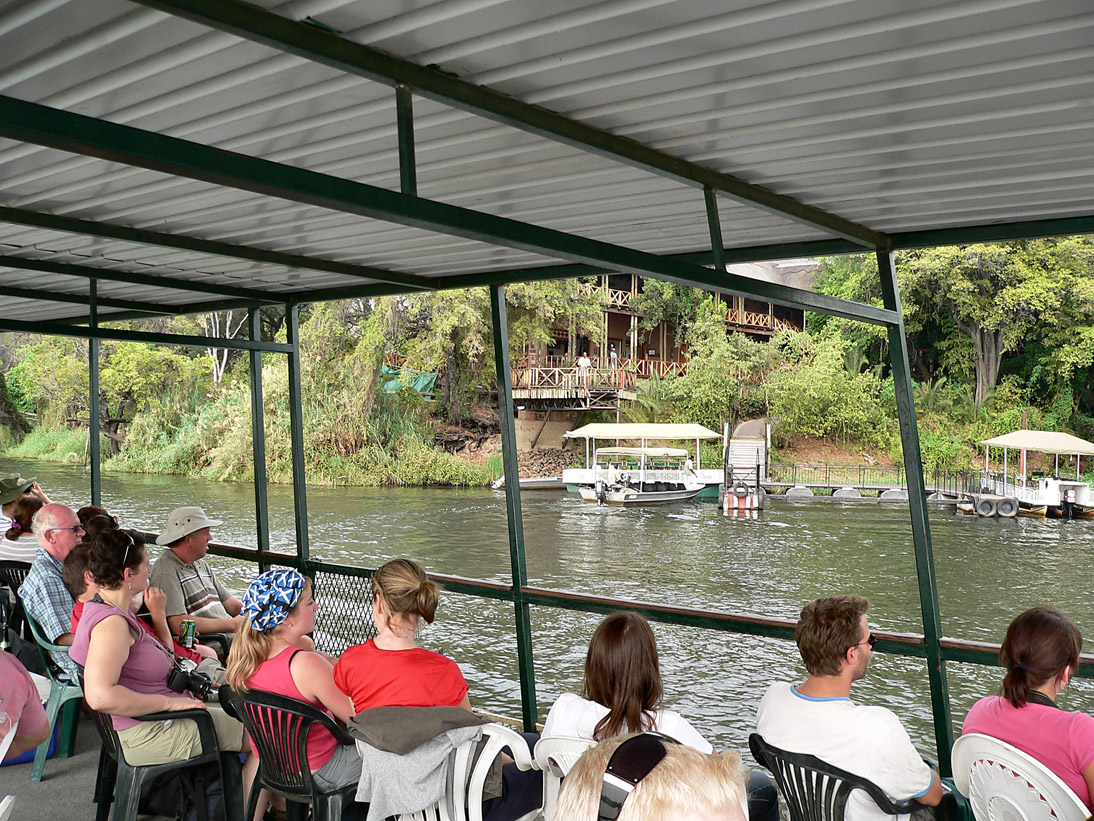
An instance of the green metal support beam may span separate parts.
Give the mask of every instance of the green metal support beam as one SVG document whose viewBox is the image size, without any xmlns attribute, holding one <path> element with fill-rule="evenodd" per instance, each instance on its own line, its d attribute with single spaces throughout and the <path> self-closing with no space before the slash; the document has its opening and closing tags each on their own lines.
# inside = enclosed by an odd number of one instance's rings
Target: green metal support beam
<svg viewBox="0 0 1094 821">
<path fill-rule="evenodd" d="M 726 264 L 721 227 L 717 203 L 716 193 L 711 187 L 705 187 L 704 194 L 708 227 L 711 239 L 711 254 L 715 270 L 719 272 L 725 271 Z"/>
<path fill-rule="evenodd" d="M 490 288 L 492 326 L 498 389 L 498 405 L 502 442 L 505 496 L 513 587 L 512 599 L 515 607 L 515 628 L 517 643 L 517 657 L 524 728 L 526 732 L 534 732 L 537 720 L 537 709 L 530 612 L 529 604 L 524 597 L 523 589 L 527 582 L 527 570 L 521 502 L 513 401 L 507 323 L 507 309 L 503 285 Z"/>
<path fill-rule="evenodd" d="M 400 178 L 400 190 L 405 194 L 417 196 L 416 158 L 415 153 L 413 111 L 413 95 L 411 89 L 405 85 L 399 83 L 396 87 L 396 99 Z"/>
<path fill-rule="evenodd" d="M 95 279 L 213 295 L 230 296 L 260 303 L 273 303 L 281 301 L 272 297 L 266 292 L 223 284 L 204 284 L 190 280 L 181 280 L 146 274 L 105 269 L 82 265 L 41 259 L 33 259 L 9 255 L 0 255 L 0 267 L 4 267 L 65 275 L 87 279 Z"/>
<path fill-rule="evenodd" d="M 262 352 L 251 350 L 249 354 L 249 368 L 252 430 L 253 472 L 255 494 L 256 526 L 256 539 L 259 567 L 262 572 L 268 568 L 265 557 L 270 548 L 269 508 L 268 504 L 262 372 Z M 251 307 L 248 311 L 248 338 L 253 341 L 261 341 L 261 317 L 259 309 Z"/>
<path fill-rule="evenodd" d="M 10 98 L 0 96 L 0 136 L 161 172 L 386 221 L 628 273 L 633 273 L 736 294 L 752 295 L 769 302 L 882 324 L 894 324 L 899 318 L 882 309 L 716 271 L 698 265 L 505 218 L 194 143 Z M 342 298 L 340 293 L 326 296 L 309 294 L 308 300 Z"/>
<path fill-rule="evenodd" d="M 89 411 L 88 445 L 90 466 L 91 504 L 95 506 L 101 506 L 102 495 L 101 468 L 100 413 L 101 409 L 100 394 L 100 339 L 90 338 L 88 349 Z M 98 314 L 97 281 L 91 280 L 89 284 L 89 326 L 93 329 L 98 329 Z"/>
<path fill-rule="evenodd" d="M 203 337 L 175 334 L 157 333 L 109 328 L 69 325 L 47 322 L 35 322 L 6 319 L 0 319 L 0 331 L 11 331 L 23 333 L 53 335 L 72 338 L 103 339 L 200 348 L 224 348 L 242 350 L 258 350 L 268 352 L 289 353 L 291 348 L 288 344 L 216 337 Z"/>
<path fill-rule="evenodd" d="M 1089 216 L 950 228 L 945 228 L 901 233 L 892 237 L 893 250 L 954 245 L 1088 234 L 1094 234 L 1094 214 Z"/>
<path fill-rule="evenodd" d="M 86 306 L 90 306 L 91 301 L 90 297 L 79 294 L 60 293 L 52 291 L 13 287 L 0 285 L 0 296 L 56 302 Z M 166 314 L 171 315 L 175 314 L 175 310 L 165 310 L 154 304 L 133 300 L 99 297 L 95 300 L 97 307 L 110 307 L 139 313 L 143 316 L 162 315 Z M 81 316 L 76 320 L 83 323 L 86 319 Z M 106 321 L 112 321 L 112 317 L 107 316 Z"/>
<path fill-rule="evenodd" d="M 306 469 L 304 454 L 304 445 L 300 348 L 300 329 L 299 304 L 290 303 L 286 305 L 286 337 L 289 344 L 288 359 L 288 383 L 293 494 L 297 548 L 297 555 L 302 562 L 307 562 L 310 557 L 307 498 Z"/>
<path fill-rule="evenodd" d="M 427 278 L 373 267 L 216 241 L 133 228 L 63 216 L 47 214 L 9 207 L 0 207 L 0 221 L 22 225 L 161 247 L 166 247 L 295 268 L 313 270 L 404 285 L 411 289 L 427 289 L 433 287 Z"/>
<path fill-rule="evenodd" d="M 951 776 L 950 752 L 954 742 L 946 668 L 940 649 L 942 631 L 924 482 L 906 334 L 902 321 L 888 330 L 890 360 L 896 396 L 908 495 L 926 652 L 927 668 L 940 770 L 943 776 Z M 901 311 L 898 281 L 892 253 L 880 250 L 876 254 L 884 305 L 900 317 Z"/>
<path fill-rule="evenodd" d="M 889 247 L 886 236 L 861 225 L 761 187 L 656 150 L 631 139 L 616 135 L 458 78 L 435 68 L 423 67 L 304 23 L 297 22 L 237 0 L 132 0 L 142 5 L 162 11 L 389 86 L 405 84 L 421 96 L 598 155 L 699 187 L 710 187 L 734 199 L 856 242 L 862 247 Z"/>
</svg>

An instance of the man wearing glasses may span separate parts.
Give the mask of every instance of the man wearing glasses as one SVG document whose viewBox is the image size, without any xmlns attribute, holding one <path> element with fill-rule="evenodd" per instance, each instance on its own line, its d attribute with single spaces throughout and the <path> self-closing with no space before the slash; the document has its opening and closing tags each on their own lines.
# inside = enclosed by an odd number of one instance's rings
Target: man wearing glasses
<svg viewBox="0 0 1094 821">
<path fill-rule="evenodd" d="M 63 504 L 48 504 L 39 509 L 32 520 L 32 528 L 39 545 L 35 561 L 18 592 L 26 611 L 39 624 L 47 639 L 58 645 L 72 645 L 74 635 L 70 630 L 72 609 L 75 603 L 74 596 L 64 583 L 62 575 L 62 563 L 71 551 L 83 538 L 84 530 L 75 512 Z M 70 682 L 77 682 L 77 667 L 65 651 L 51 651 L 52 657 L 67 674 Z"/>
<path fill-rule="evenodd" d="M 774 683 L 763 696 L 757 713 L 757 731 L 767 743 L 789 752 L 811 754 L 829 764 L 872 781 L 895 801 L 913 798 L 926 808 L 938 805 L 943 795 L 940 778 L 921 758 L 896 715 L 884 707 L 853 704 L 850 698 L 852 683 L 865 677 L 876 641 L 867 622 L 868 599 L 860 596 L 844 595 L 817 599 L 804 607 L 796 627 L 796 641 L 809 675 L 803 684 Z M 864 791 L 854 790 L 847 802 L 846 821 L 895 821 L 882 811 Z"/>
</svg>

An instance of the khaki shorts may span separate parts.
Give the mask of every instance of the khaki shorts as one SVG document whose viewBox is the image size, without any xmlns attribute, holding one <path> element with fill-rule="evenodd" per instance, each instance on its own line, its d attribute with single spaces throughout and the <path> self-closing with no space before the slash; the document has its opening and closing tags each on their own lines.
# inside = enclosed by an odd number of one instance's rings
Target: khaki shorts
<svg viewBox="0 0 1094 821">
<path fill-rule="evenodd" d="M 193 719 L 181 718 L 158 721 L 142 722 L 136 726 L 117 732 L 127 761 L 131 766 L 141 766 L 186 760 L 202 752 L 197 724 Z M 227 715 L 219 705 L 210 704 L 206 707 L 213 720 L 220 751 L 241 751 L 244 747 L 244 729 L 242 723 Z"/>
</svg>

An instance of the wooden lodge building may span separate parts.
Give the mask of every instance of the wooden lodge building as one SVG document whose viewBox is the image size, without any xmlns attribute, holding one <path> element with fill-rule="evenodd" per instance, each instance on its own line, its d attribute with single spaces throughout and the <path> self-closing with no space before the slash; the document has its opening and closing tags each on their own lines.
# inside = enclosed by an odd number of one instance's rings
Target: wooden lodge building
<svg viewBox="0 0 1094 821">
<path fill-rule="evenodd" d="M 517 434 L 520 449 L 562 446 L 562 433 L 573 428 L 584 410 L 614 410 L 618 421 L 625 403 L 636 399 L 637 379 L 682 375 L 686 370 L 687 351 L 673 323 L 665 320 L 646 332 L 639 328 L 642 314 L 635 305 L 635 299 L 643 290 L 643 278 L 632 274 L 605 274 L 595 281 L 581 284 L 582 292 L 603 305 L 600 335 L 578 336 L 572 329 L 558 328 L 553 344 L 538 343 L 532 346 L 512 364 L 513 396 L 518 405 Z M 714 294 L 716 300 L 728 302 L 727 332 L 739 332 L 759 340 L 767 340 L 780 328 L 804 329 L 804 312 L 745 297 Z M 811 289 L 818 264 L 810 259 L 727 266 L 730 273 L 798 288 Z M 586 352 L 591 364 L 579 368 L 578 360 Z"/>
</svg>

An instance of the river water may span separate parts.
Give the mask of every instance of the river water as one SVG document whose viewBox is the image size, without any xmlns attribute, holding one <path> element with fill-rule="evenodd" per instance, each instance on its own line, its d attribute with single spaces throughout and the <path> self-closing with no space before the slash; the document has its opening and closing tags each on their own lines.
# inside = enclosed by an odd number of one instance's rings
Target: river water
<svg viewBox="0 0 1094 821">
<path fill-rule="evenodd" d="M 669 604 L 794 619 L 805 601 L 836 592 L 855 592 L 871 598 L 870 623 L 879 630 L 922 632 L 908 508 L 859 503 L 774 501 L 759 521 L 727 520 L 711 502 L 640 509 L 599 507 L 562 494 L 539 492 L 522 494 L 529 581 L 532 585 Z M 1094 633 L 1090 588 L 1094 575 L 1094 523 L 1030 519 L 984 520 L 937 510 L 930 513 L 944 635 L 999 642 L 1011 618 L 1028 607 L 1050 603 L 1072 617 L 1088 637 Z M 312 555 L 323 560 L 371 568 L 395 556 L 409 556 L 435 572 L 508 583 L 510 579 L 504 497 L 487 489 L 315 488 L 307 491 Z M 667 704 L 682 713 L 719 748 L 746 749 L 759 698 L 772 680 L 803 680 L 804 671 L 792 642 L 656 624 Z M 477 709 L 520 716 L 512 605 L 451 593 L 443 596 L 436 623 L 423 631 L 422 643 L 459 661 Z M 225 524 L 213 533 L 219 542 L 255 545 L 253 486 L 158 476 L 104 474 L 103 503 L 127 525 L 159 530 L 170 509 L 196 503 Z M 541 720 L 558 693 L 579 688 L 585 649 L 599 617 L 551 608 L 533 607 L 533 642 Z M 900 715 L 922 752 L 934 755 L 929 692 L 923 662 L 877 653 L 868 678 L 856 685 L 856 700 L 887 704 Z M 0 470 L 37 476 L 50 496 L 75 508 L 89 503 L 89 479 L 81 467 L 5 459 Z M 947 669 L 956 724 L 978 696 L 998 690 L 1000 669 L 951 663 Z M 269 487 L 272 548 L 293 553 L 295 532 L 291 487 Z M 213 557 L 224 583 L 241 592 L 253 575 L 252 567 Z M 1094 709 L 1094 683 L 1074 683 L 1061 702 L 1068 709 Z"/>
</svg>

